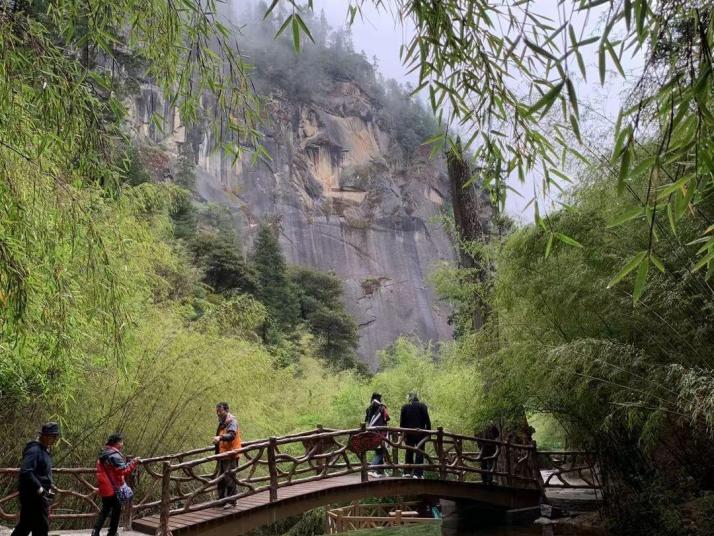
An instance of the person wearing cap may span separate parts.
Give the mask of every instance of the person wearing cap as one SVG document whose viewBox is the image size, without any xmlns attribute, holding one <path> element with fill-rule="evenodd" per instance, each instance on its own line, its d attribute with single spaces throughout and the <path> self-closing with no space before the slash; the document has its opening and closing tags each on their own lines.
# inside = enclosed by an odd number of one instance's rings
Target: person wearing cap
<svg viewBox="0 0 714 536">
<path fill-rule="evenodd" d="M 407 428 L 425 430 L 431 430 L 431 423 L 427 406 L 419 400 L 417 393 L 413 392 L 408 394 L 408 402 L 402 406 L 400 417 L 400 428 Z M 425 447 L 424 440 L 429 435 L 422 432 L 406 432 L 404 436 L 406 445 L 411 448 L 406 451 L 405 462 L 408 465 L 413 465 L 415 456 L 417 465 L 423 464 Z M 405 476 L 411 475 L 415 478 L 423 478 L 423 469 L 419 468 L 415 468 L 412 475 L 412 469 L 405 469 Z"/>
<path fill-rule="evenodd" d="M 18 481 L 20 511 L 19 522 L 10 536 L 28 536 L 30 532 L 34 536 L 47 536 L 49 529 L 49 505 L 53 497 L 52 462 L 50 450 L 60 436 L 60 428 L 56 422 L 48 422 L 42 426 L 38 439 L 31 441 L 25 446 Z"/>
</svg>

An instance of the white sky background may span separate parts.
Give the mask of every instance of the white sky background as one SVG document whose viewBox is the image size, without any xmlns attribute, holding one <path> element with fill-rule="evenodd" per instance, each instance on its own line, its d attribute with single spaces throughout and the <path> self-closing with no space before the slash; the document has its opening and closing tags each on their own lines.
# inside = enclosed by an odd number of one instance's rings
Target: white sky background
<svg viewBox="0 0 714 536">
<path fill-rule="evenodd" d="M 579 80 L 576 86 L 580 101 L 581 131 L 584 144 L 589 148 L 604 151 L 611 144 L 613 124 L 627 91 L 638 78 L 643 66 L 642 57 L 633 58 L 626 52 L 622 64 L 627 76 L 624 80 L 615 72 L 608 56 L 608 73 L 605 86 L 600 86 L 597 63 L 597 45 L 591 45 L 582 51 L 587 70 L 587 81 L 583 81 L 574 60 L 570 70 L 574 80 Z M 415 72 L 408 75 L 399 58 L 400 46 L 409 40 L 412 28 L 408 21 L 406 26 L 396 22 L 392 14 L 382 9 L 377 11 L 368 0 L 363 6 L 363 19 L 357 18 L 352 27 L 354 48 L 358 52 L 364 50 L 370 61 L 373 56 L 378 57 L 379 69 L 386 78 L 393 78 L 402 83 L 410 82 L 416 87 L 419 78 Z M 506 213 L 516 220 L 526 223 L 533 220 L 533 207 L 525 208 L 533 196 L 535 186 L 542 213 L 557 208 L 558 192 L 554 188 L 548 193 L 541 192 L 540 177 L 530 176 L 523 185 L 515 177 L 509 180 L 509 185 L 521 193 L 522 198 L 509 191 L 506 202 Z M 323 9 L 331 27 L 338 27 L 346 25 L 349 0 L 313 0 L 317 17 Z M 604 25 L 602 20 L 607 9 L 607 4 L 591 13 L 588 19 L 576 13 L 573 19 L 573 26 L 577 29 L 584 27 L 583 39 L 590 36 Z M 557 0 L 535 0 L 532 10 L 550 17 L 554 20 L 553 26 L 560 26 Z"/>
</svg>

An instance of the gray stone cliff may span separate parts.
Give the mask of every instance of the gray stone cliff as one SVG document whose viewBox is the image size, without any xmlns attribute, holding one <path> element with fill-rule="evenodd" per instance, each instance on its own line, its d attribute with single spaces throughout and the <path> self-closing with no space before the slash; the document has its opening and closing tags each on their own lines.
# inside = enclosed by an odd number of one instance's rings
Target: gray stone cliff
<svg viewBox="0 0 714 536">
<path fill-rule="evenodd" d="M 374 101 L 353 82 L 338 82 L 320 105 L 291 102 L 289 98 L 274 97 L 268 106 L 272 125 L 266 129 L 265 145 L 273 161 L 252 164 L 249 155 L 233 163 L 233 156 L 224 155 L 207 133 L 200 141 L 197 172 L 197 189 L 202 198 L 225 206 L 239 216 L 241 237 L 250 241 L 260 221 L 270 218 L 280 222 L 282 247 L 289 262 L 335 273 L 344 283 L 346 306 L 360 327 L 359 357 L 374 371 L 378 365 L 376 353 L 402 335 L 435 342 L 451 337 L 451 329 L 447 322 L 449 308 L 437 301 L 426 277 L 439 261 L 455 259 L 454 247 L 436 219 L 449 204 L 449 184 L 442 161 L 428 159 L 426 152 L 411 156 L 409 165 L 397 164 L 390 154 L 391 138 L 376 117 Z M 168 109 L 154 89 L 147 85 L 134 100 L 132 117 L 137 131 L 174 152 L 187 138 L 177 115 Z M 149 115 L 156 111 L 165 116 L 165 134 L 159 134 L 150 127 Z"/>
</svg>

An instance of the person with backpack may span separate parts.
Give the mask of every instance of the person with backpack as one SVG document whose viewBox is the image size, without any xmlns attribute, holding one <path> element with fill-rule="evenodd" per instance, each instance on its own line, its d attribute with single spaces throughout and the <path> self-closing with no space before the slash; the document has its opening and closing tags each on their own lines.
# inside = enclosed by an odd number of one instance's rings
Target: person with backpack
<svg viewBox="0 0 714 536">
<path fill-rule="evenodd" d="M 417 393 L 413 392 L 408 394 L 408 402 L 401 407 L 400 422 L 400 428 L 406 428 L 426 430 L 431 430 L 431 423 L 427 406 L 419 400 Z M 416 453 L 416 464 L 419 465 L 423 464 L 424 458 L 425 440 L 429 435 L 422 432 L 406 432 L 404 437 L 407 447 L 413 447 L 406 450 L 405 461 L 406 465 L 413 465 Z M 405 468 L 404 475 L 419 479 L 423 478 L 423 469 L 418 468 L 413 471 Z"/>
<path fill-rule="evenodd" d="M 390 419 L 386 405 L 382 403 L 382 394 L 374 392 L 371 397 L 371 402 L 366 411 L 365 420 L 368 429 L 376 427 L 386 426 Z M 384 447 L 381 445 L 374 450 L 375 454 L 371 462 L 370 466 L 378 466 L 384 464 Z M 369 472 L 370 476 L 377 478 L 381 478 L 384 474 L 383 468 L 379 468 Z M 386 437 L 386 432 L 378 432 L 384 437 Z"/>
<path fill-rule="evenodd" d="M 92 536 L 99 536 L 101 530 L 107 517 L 110 517 L 110 522 L 108 536 L 116 536 L 123 504 L 131 501 L 133 493 L 125 481 L 125 477 L 132 472 L 140 461 L 139 457 L 127 462 L 122 452 L 124 445 L 123 436 L 118 433 L 110 435 L 96 462 L 96 473 L 98 485 L 98 491 L 102 501 L 102 507 L 92 532 Z"/>
<path fill-rule="evenodd" d="M 22 462 L 19 474 L 18 484 L 20 511 L 19 522 L 10 536 L 27 536 L 31 533 L 35 536 L 47 536 L 49 529 L 49 505 L 54 496 L 52 473 L 52 459 L 50 453 L 51 448 L 56 442 L 60 435 L 59 425 L 54 422 L 48 422 L 42 426 L 38 439 L 29 442 L 24 448 Z"/>
</svg>

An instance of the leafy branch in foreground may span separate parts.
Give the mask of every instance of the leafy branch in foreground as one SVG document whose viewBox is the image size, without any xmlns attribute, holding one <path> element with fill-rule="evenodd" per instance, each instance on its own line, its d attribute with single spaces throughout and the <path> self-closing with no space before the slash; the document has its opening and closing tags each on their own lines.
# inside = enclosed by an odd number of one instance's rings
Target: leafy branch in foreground
<svg viewBox="0 0 714 536">
<path fill-rule="evenodd" d="M 26 193 L 21 186 L 26 179 L 44 190 L 49 182 L 54 185 L 58 226 L 69 233 L 71 247 L 85 248 L 96 284 L 98 315 L 122 315 L 115 291 L 117 278 L 101 235 L 93 231 L 93 208 L 102 201 L 86 202 L 86 196 L 117 196 L 123 173 L 120 165 L 123 134 L 120 127 L 125 108 L 117 93 L 123 75 L 119 56 L 138 58 L 146 70 L 141 81 L 157 84 L 170 104 L 176 107 L 184 125 L 200 121 L 213 129 L 215 136 L 234 154 L 245 148 L 254 149 L 257 156 L 268 156 L 260 145 L 261 105 L 248 79 L 249 66 L 242 58 L 234 37 L 237 30 L 226 25 L 219 0 L 181 0 L 177 2 L 126 0 L 111 2 L 96 0 L 50 0 L 24 3 L 13 10 L 0 8 L 0 153 L 3 207 L 0 224 L 0 250 L 6 262 L 0 263 L 0 298 L 3 312 L 0 323 L 4 340 L 13 348 L 21 344 L 28 325 L 23 320 L 32 291 L 34 257 L 17 253 L 25 246 L 16 242 L 17 237 L 33 237 L 38 222 L 24 216 L 41 207 L 43 199 Z M 123 322 L 117 322 L 114 331 L 119 344 Z"/>
<path fill-rule="evenodd" d="M 620 114 L 615 128 L 612 162 L 619 170 L 619 193 L 623 193 L 633 173 L 632 162 L 642 162 L 637 172 L 650 174 L 650 188 L 640 203 L 648 215 L 652 243 L 656 238 L 656 220 L 665 217 L 674 231 L 684 217 L 711 219 L 704 205 L 711 194 L 714 175 L 714 151 L 710 140 L 714 117 L 707 104 L 713 84 L 711 50 L 714 39 L 714 19 L 710 2 L 692 4 L 673 0 L 654 2 L 647 0 L 562 0 L 545 11 L 532 0 L 477 0 L 473 1 L 371 0 L 371 4 L 392 13 L 396 19 L 413 23 L 414 31 L 402 48 L 402 60 L 420 77 L 416 91 L 427 93 L 431 106 L 443 122 L 468 133 L 464 149 L 472 148 L 477 161 L 497 162 L 498 172 L 481 177 L 486 186 L 500 192 L 499 184 L 516 175 L 521 182 L 528 176 L 539 176 L 546 191 L 564 178 L 559 170 L 570 157 L 589 162 L 571 143 L 572 137 L 581 142 L 578 82 L 587 78 L 586 57 L 596 57 L 599 80 L 603 85 L 613 72 L 624 77 L 623 61 L 626 53 L 645 58 L 643 73 Z M 707 268 L 707 278 L 714 272 L 714 233 L 703 233 L 692 269 Z M 360 15 L 367 0 L 352 0 L 347 11 L 350 22 Z M 446 134 L 431 141 L 442 145 L 452 142 Z M 654 140 L 658 141 L 653 152 L 642 151 Z M 598 17 L 604 22 L 596 29 L 590 21 Z"/>
</svg>

